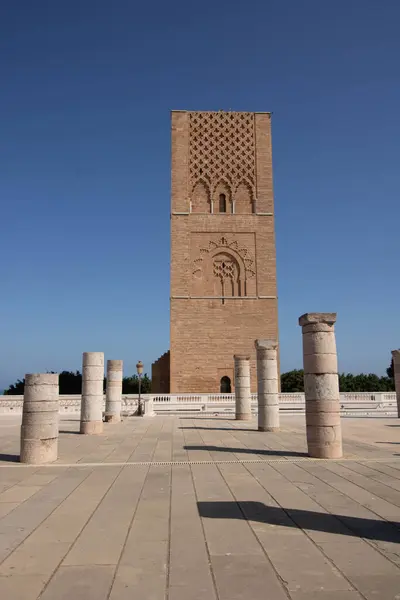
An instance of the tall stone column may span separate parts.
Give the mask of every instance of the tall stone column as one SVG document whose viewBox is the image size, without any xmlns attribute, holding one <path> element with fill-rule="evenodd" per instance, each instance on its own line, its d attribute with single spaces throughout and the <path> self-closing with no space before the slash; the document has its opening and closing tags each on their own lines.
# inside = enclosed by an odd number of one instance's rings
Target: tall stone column
<svg viewBox="0 0 400 600">
<path fill-rule="evenodd" d="M 102 412 L 103 402 L 104 362 L 104 354 L 101 352 L 83 352 L 82 388 L 80 434 L 100 434 L 103 430 Z"/>
<path fill-rule="evenodd" d="M 342 458 L 342 444 L 340 414 L 340 401 L 336 345 L 334 327 L 336 320 L 336 313 L 306 313 L 299 318 L 299 325 L 302 326 L 303 340 L 304 382 L 306 406 L 306 421 L 308 450 L 310 457 L 321 458 Z"/>
<path fill-rule="evenodd" d="M 250 359 L 248 356 L 240 355 L 234 355 L 234 371 L 235 393 L 235 402 L 236 406 L 235 410 L 236 416 L 236 420 L 251 420 L 251 402 L 250 379 Z"/>
<path fill-rule="evenodd" d="M 107 360 L 107 373 L 106 396 L 105 421 L 111 423 L 116 423 L 121 421 L 121 401 L 122 391 L 123 369 L 123 360 Z"/>
<path fill-rule="evenodd" d="M 393 350 L 392 353 L 394 369 L 395 388 L 396 392 L 397 404 L 398 416 L 400 419 L 400 349 L 396 350 Z"/>
<path fill-rule="evenodd" d="M 258 431 L 279 431 L 279 394 L 278 371 L 277 353 L 278 343 L 274 340 L 265 340 L 259 339 L 255 341 L 257 360 L 257 380 L 258 402 Z"/>
<path fill-rule="evenodd" d="M 52 462 L 57 460 L 58 452 L 59 395 L 58 374 L 26 374 L 25 379 L 23 410 L 21 430 L 20 459 L 21 463 L 38 464 Z"/>
</svg>

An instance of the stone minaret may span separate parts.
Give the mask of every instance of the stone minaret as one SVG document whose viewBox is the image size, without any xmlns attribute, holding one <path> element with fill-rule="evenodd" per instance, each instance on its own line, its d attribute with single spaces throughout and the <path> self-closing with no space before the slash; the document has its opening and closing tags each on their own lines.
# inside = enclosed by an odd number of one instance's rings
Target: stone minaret
<svg viewBox="0 0 400 600">
<path fill-rule="evenodd" d="M 271 118 L 269 113 L 229 112 L 199 112 L 173 111 L 172 117 L 171 279 L 171 305 L 170 390 L 158 390 L 176 392 L 233 392 L 234 382 L 232 355 L 250 355 L 251 389 L 256 392 L 256 367 L 254 339 L 278 339 L 276 268 L 271 143 Z"/>
</svg>

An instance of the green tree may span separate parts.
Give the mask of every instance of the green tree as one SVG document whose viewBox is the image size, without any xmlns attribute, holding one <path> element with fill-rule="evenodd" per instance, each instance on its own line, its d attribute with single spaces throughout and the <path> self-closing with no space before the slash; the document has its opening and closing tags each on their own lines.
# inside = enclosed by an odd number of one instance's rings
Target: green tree
<svg viewBox="0 0 400 600">
<path fill-rule="evenodd" d="M 75 394 L 81 394 L 82 386 L 82 374 L 78 371 L 73 372 L 67 371 L 62 371 L 59 375 L 59 394 L 66 394 L 70 395 Z"/>
<path fill-rule="evenodd" d="M 73 372 L 69 371 L 62 371 L 59 375 L 59 393 L 62 395 L 68 395 L 81 394 L 82 386 L 82 374 L 78 371 Z M 139 382 L 137 374 L 132 376 L 123 378 L 123 394 L 138 394 Z M 18 381 L 11 385 L 4 392 L 5 395 L 23 395 L 24 389 L 25 379 Z M 141 389 L 142 393 L 149 393 L 151 390 L 151 381 L 146 373 L 142 378 Z M 104 378 L 103 389 L 104 391 L 106 388 L 106 378 Z"/>
<path fill-rule="evenodd" d="M 393 356 L 391 360 L 390 366 L 386 369 L 387 377 L 393 380 L 394 380 L 394 363 Z"/>
<path fill-rule="evenodd" d="M 286 393 L 304 392 L 304 370 L 293 370 L 286 373 L 281 374 L 281 392 Z"/>
<path fill-rule="evenodd" d="M 4 395 L 23 395 L 24 392 L 25 378 L 22 380 L 18 379 L 15 383 L 9 386 L 10 387 L 4 390 Z"/>
<path fill-rule="evenodd" d="M 136 374 L 130 377 L 123 377 L 122 392 L 124 394 L 137 394 L 139 390 L 139 379 Z M 141 393 L 145 394 L 151 392 L 151 381 L 147 374 L 142 377 L 141 386 Z"/>
<path fill-rule="evenodd" d="M 341 373 L 339 376 L 339 386 L 340 392 L 381 392 L 394 390 L 394 380 L 389 377 L 384 376 L 380 377 L 375 374 L 359 374 L 355 375 L 350 373 Z M 281 375 L 281 391 L 284 393 L 289 393 L 304 392 L 304 374 L 303 370 L 293 370 Z"/>
<path fill-rule="evenodd" d="M 81 394 L 82 382 L 82 374 L 78 371 L 73 372 L 67 371 L 62 371 L 59 375 L 59 393 L 67 395 L 77 394 Z M 19 380 L 14 384 L 13 384 L 5 391 L 5 395 L 23 395 L 24 389 L 25 379 Z M 56 373 L 53 371 L 49 371 L 49 373 Z"/>
<path fill-rule="evenodd" d="M 339 388 L 341 392 L 375 392 L 390 391 L 394 390 L 394 382 L 388 377 L 384 376 L 380 377 L 375 374 L 360 374 L 356 375 L 350 374 L 343 374 L 339 374 Z"/>
</svg>

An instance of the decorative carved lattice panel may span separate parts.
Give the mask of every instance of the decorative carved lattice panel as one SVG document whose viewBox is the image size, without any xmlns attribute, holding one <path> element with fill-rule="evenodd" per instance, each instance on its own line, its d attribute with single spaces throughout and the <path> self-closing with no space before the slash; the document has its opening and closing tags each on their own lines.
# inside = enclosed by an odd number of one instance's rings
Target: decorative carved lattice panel
<svg viewBox="0 0 400 600">
<path fill-rule="evenodd" d="M 233 261 L 226 258 L 218 258 L 214 260 L 213 267 L 213 272 L 214 276 L 220 278 L 221 280 L 228 279 L 233 279 L 237 278 L 237 271 L 235 263 Z"/>
<path fill-rule="evenodd" d="M 220 263 L 218 255 L 226 250 L 238 256 L 243 261 L 244 271 L 243 275 L 246 279 L 255 277 L 255 266 L 254 261 L 247 248 L 240 245 L 237 240 L 230 241 L 226 236 L 222 236 L 219 240 L 215 241 L 210 240 L 207 246 L 200 247 L 200 255 L 195 258 L 193 262 L 193 268 L 192 273 L 195 277 L 199 278 L 203 276 L 203 269 L 204 259 L 207 255 L 216 253 L 216 261 L 213 262 L 213 276 L 230 277 L 229 272 L 234 273 L 234 264 L 232 260 L 226 259 L 226 256 Z"/>
<path fill-rule="evenodd" d="M 254 114 L 245 112 L 241 113 L 229 112 L 189 112 L 189 173 L 192 190 L 198 181 L 204 181 L 208 183 L 212 191 L 221 180 L 228 182 L 234 192 L 241 182 L 247 182 L 254 195 L 255 176 Z"/>
</svg>

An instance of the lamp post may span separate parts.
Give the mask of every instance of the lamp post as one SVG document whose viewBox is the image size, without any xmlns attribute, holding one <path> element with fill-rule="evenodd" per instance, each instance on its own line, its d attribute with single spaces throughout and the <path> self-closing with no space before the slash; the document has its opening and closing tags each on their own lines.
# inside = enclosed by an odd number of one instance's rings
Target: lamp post
<svg viewBox="0 0 400 600">
<path fill-rule="evenodd" d="M 137 372 L 138 378 L 139 393 L 138 398 L 138 416 L 142 416 L 141 395 L 141 379 L 143 372 L 143 364 L 140 360 L 136 365 Z"/>
</svg>

